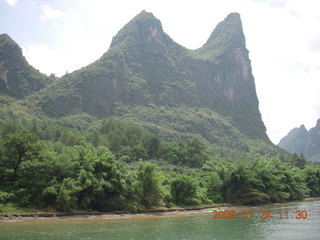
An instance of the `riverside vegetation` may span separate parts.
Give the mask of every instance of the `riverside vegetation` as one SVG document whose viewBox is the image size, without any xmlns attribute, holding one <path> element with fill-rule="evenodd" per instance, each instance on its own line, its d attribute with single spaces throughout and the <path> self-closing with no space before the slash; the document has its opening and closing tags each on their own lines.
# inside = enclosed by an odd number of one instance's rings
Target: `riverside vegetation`
<svg viewBox="0 0 320 240">
<path fill-rule="evenodd" d="M 184 141 L 167 142 L 154 135 L 147 130 L 125 121 L 106 119 L 93 129 L 84 131 L 63 127 L 52 122 L 35 120 L 19 123 L 12 121 L 0 121 L 0 203 L 4 212 L 7 206 L 30 207 L 45 209 L 55 209 L 63 211 L 84 210 L 108 211 L 113 210 L 135 210 L 161 206 L 166 207 L 207 204 L 222 202 L 250 204 L 258 204 L 302 199 L 308 195 L 312 196 L 320 194 L 320 166 L 306 162 L 303 156 L 292 155 L 269 159 L 263 157 L 242 159 L 237 161 L 214 157 L 209 146 L 199 138 L 191 138 Z"/>
</svg>

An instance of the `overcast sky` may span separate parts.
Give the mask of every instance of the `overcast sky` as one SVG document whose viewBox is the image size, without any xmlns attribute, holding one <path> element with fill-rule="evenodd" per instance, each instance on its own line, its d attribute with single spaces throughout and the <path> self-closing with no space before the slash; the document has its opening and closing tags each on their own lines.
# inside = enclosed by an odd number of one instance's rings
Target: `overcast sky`
<svg viewBox="0 0 320 240">
<path fill-rule="evenodd" d="M 47 74 L 53 73 L 59 76 L 85 66 L 99 58 L 109 47 L 113 36 L 129 21 L 144 9 L 154 14 L 162 23 L 165 32 L 178 43 L 190 49 L 200 48 L 206 41 L 217 24 L 221 21 L 231 12 L 240 12 L 244 31 L 252 65 L 263 120 L 267 128 L 267 132 L 271 140 L 276 143 L 293 128 L 304 124 L 308 129 L 316 125 L 316 121 L 320 116 L 320 1 L 316 0 L 192 0 L 133 0 L 75 0 L 71 1 L 59 0 L 0 0 L 0 33 L 7 33 L 23 48 L 23 53 L 31 65 Z"/>
</svg>

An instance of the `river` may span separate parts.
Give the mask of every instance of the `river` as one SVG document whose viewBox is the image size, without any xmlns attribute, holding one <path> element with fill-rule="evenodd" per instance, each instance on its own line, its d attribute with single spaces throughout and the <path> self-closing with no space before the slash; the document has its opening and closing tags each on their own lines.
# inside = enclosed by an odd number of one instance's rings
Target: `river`
<svg viewBox="0 0 320 240">
<path fill-rule="evenodd" d="M 244 239 L 248 240 L 253 239 L 320 239 L 320 200 L 315 200 L 251 208 L 246 209 L 249 211 L 255 211 L 249 214 L 243 209 L 237 212 L 237 217 L 234 219 L 212 219 L 213 213 L 207 213 L 191 215 L 180 215 L 158 216 L 139 218 L 114 219 L 102 220 L 74 220 L 42 221 L 28 221 L 11 223 L 7 222 L 0 223 L 0 240 L 7 240 L 103 240 L 107 239 L 118 240 L 182 240 L 229 239 L 235 240 Z"/>
</svg>

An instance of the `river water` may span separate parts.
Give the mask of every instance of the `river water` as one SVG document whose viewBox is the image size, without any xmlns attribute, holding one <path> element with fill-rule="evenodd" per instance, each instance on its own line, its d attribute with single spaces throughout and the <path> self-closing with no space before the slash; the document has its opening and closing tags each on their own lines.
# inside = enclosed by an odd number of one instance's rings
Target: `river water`
<svg viewBox="0 0 320 240">
<path fill-rule="evenodd" d="M 237 212 L 237 218 L 233 219 L 212 219 L 213 213 L 208 213 L 188 215 L 153 216 L 153 217 L 100 220 L 73 220 L 18 222 L 14 223 L 0 223 L 0 240 L 36 240 L 40 239 L 47 240 L 103 240 L 107 239 L 118 240 L 158 240 L 162 239 L 167 240 L 182 240 L 229 239 L 235 240 L 244 239 L 248 240 L 253 239 L 320 239 L 320 201 L 316 200 L 251 208 L 246 210 L 253 211 L 251 218 L 243 208 Z"/>
</svg>

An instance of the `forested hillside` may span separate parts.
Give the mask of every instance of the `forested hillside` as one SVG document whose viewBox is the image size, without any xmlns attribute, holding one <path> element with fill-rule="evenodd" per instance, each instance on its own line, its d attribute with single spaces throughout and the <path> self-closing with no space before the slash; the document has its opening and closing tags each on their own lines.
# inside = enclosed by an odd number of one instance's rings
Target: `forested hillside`
<svg viewBox="0 0 320 240">
<path fill-rule="evenodd" d="M 246 155 L 275 156 L 283 152 L 271 143 L 266 134 L 266 129 L 261 119 L 252 71 L 239 14 L 232 13 L 216 27 L 203 47 L 192 51 L 176 43 L 163 31 L 161 22 L 150 13 L 142 11 L 118 32 L 113 39 L 109 50 L 99 59 L 88 66 L 59 78 L 53 76 L 47 77 L 33 71 L 31 66 L 27 64 L 18 45 L 7 36 L 3 34 L 0 55 L 4 66 L 10 66 L 2 69 L 3 83 L 9 84 L 3 91 L 4 95 L 0 96 L 0 119 L 32 120 L 35 116 L 40 119 L 55 119 L 60 125 L 85 130 L 91 125 L 106 117 L 126 120 L 148 129 L 153 133 L 169 142 L 194 137 L 201 137 L 219 151 L 221 157 L 231 157 L 235 159 Z M 36 88 L 25 88 L 35 82 Z M 12 48 L 16 51 L 5 51 Z M 16 63 L 11 59 L 17 59 Z"/>
</svg>

